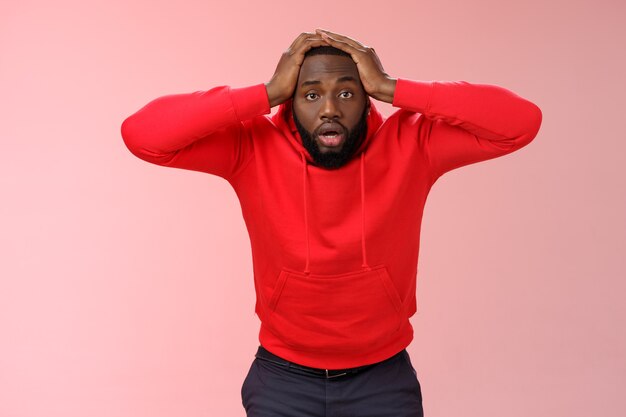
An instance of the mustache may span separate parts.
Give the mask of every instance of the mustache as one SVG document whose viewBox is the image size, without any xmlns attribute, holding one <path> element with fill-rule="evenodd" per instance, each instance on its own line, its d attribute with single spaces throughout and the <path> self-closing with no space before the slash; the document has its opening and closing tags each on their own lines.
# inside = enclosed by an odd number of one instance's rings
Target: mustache
<svg viewBox="0 0 626 417">
<path fill-rule="evenodd" d="M 349 133 L 349 130 L 343 125 L 339 122 L 334 120 L 330 122 L 326 122 L 320 125 L 313 133 L 317 136 L 319 136 L 321 130 L 326 128 L 330 125 L 332 125 L 331 131 L 332 130 L 339 129 L 342 131 L 338 133 Z"/>
</svg>

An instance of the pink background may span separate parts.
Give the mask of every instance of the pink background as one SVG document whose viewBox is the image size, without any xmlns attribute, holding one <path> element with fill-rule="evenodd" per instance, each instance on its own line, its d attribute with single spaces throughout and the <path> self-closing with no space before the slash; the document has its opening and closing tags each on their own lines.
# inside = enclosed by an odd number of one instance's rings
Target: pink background
<svg viewBox="0 0 626 417">
<path fill-rule="evenodd" d="M 501 85 L 537 103 L 543 111 L 543 125 L 534 143 L 514 154 L 455 170 L 442 177 L 432 190 L 425 210 L 418 287 L 420 312 L 411 319 L 417 333 L 409 349 L 422 386 L 426 416 L 623 416 L 626 365 L 624 248 L 626 244 L 625 108 L 625 3 L 617 0 L 557 1 L 319 1 L 315 3 L 223 1 L 1 1 L 0 6 L 0 136 L 4 158 L 0 166 L 0 417 L 79 417 L 244 416 L 239 390 L 258 346 L 250 246 L 236 195 L 225 180 L 196 172 L 164 168 L 138 160 L 126 149 L 119 132 L 123 119 L 157 96 L 206 89 L 219 85 L 245 86 L 268 81 L 280 56 L 299 33 L 321 27 L 348 35 L 376 49 L 389 75 L 421 80 L 460 80 Z M 387 116 L 394 109 L 380 103 L 379 107 Z"/>
</svg>

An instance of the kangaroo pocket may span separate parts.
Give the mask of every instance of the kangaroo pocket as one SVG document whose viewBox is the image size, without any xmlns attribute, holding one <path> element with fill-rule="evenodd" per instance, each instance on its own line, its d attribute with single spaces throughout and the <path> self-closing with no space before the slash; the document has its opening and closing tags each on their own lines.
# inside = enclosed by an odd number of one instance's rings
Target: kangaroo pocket
<svg viewBox="0 0 626 417">
<path fill-rule="evenodd" d="M 367 346 L 371 349 L 386 343 L 401 326 L 406 319 L 404 314 L 402 301 L 385 267 L 377 266 L 368 271 L 362 270 L 345 274 L 329 275 L 304 274 L 283 269 L 278 278 L 268 305 L 264 325 L 284 343 L 297 350 L 316 350 L 349 351 Z"/>
</svg>

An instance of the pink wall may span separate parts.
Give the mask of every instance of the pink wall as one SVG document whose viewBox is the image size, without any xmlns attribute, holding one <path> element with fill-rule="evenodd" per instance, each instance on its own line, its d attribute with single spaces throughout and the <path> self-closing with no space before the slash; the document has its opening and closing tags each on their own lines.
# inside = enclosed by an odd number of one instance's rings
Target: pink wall
<svg viewBox="0 0 626 417">
<path fill-rule="evenodd" d="M 388 74 L 416 80 L 455 80 L 502 85 L 537 103 L 543 111 L 543 127 L 533 143 L 516 153 L 447 173 L 434 187 L 425 210 L 418 289 L 420 312 L 411 319 L 417 334 L 409 348 L 423 388 L 425 413 L 428 417 L 467 416 L 621 416 L 625 407 L 626 365 L 624 251 L 626 236 L 624 101 L 626 67 L 623 51 L 626 7 L 620 0 L 556 1 L 321 1 L 300 6 L 292 0 L 258 4 L 242 1 L 18 1 L 0 2 L 0 136 L 4 157 L 0 166 L 0 417 L 88 417 L 244 416 L 238 393 L 258 342 L 249 243 L 236 196 L 225 180 L 196 172 L 163 168 L 138 160 L 125 148 L 119 130 L 123 119 L 153 98 L 170 93 L 189 92 L 224 84 L 241 87 L 270 80 L 281 53 L 300 32 L 322 27 L 349 35 L 376 48 Z M 393 109 L 379 105 L 387 115 Z"/>
</svg>

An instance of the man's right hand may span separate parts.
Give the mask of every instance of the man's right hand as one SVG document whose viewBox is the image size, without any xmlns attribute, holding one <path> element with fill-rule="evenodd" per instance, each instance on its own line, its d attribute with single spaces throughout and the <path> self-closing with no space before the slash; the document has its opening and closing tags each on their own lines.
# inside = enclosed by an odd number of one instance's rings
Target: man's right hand
<svg viewBox="0 0 626 417">
<path fill-rule="evenodd" d="M 324 46 L 330 45 L 318 34 L 314 33 L 303 33 L 298 36 L 287 50 L 282 55 L 275 72 L 270 81 L 265 84 L 271 108 L 282 103 L 292 97 L 298 79 L 300 68 L 304 60 L 304 54 L 313 47 Z"/>
</svg>

